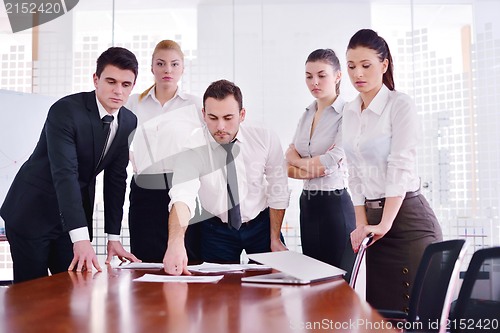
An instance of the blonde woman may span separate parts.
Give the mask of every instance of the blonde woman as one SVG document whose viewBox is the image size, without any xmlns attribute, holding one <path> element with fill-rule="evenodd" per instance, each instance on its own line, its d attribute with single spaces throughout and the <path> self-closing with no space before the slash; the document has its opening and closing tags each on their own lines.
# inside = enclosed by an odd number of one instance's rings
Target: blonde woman
<svg viewBox="0 0 500 333">
<path fill-rule="evenodd" d="M 147 142 L 141 144 L 138 138 L 142 133 L 138 132 L 132 146 L 132 150 L 130 158 L 134 169 L 134 176 L 131 183 L 129 221 L 131 252 L 144 261 L 161 262 L 166 251 L 168 236 L 168 205 L 170 201 L 168 193 L 171 184 L 172 174 L 168 167 L 161 160 L 151 164 L 155 154 Z M 163 40 L 156 45 L 152 58 L 151 70 L 155 78 L 155 84 L 141 94 L 132 95 L 126 106 L 134 112 L 138 119 L 138 131 L 141 131 L 141 125 L 154 123 L 158 119 L 173 111 L 180 112 L 184 111 L 179 109 L 189 106 L 195 106 L 197 115 L 201 122 L 201 99 L 192 95 L 181 92 L 178 83 L 184 71 L 184 57 L 180 47 L 176 42 L 169 40 Z M 186 236 L 186 247 L 190 259 L 197 259 L 199 245 L 196 224 L 189 227 Z M 163 136 L 162 141 L 179 140 L 176 135 L 166 133 L 167 137 Z"/>
</svg>

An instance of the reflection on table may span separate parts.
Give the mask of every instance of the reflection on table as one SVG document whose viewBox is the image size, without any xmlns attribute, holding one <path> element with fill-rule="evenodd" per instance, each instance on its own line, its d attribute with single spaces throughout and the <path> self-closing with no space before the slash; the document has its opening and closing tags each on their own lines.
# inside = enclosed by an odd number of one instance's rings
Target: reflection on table
<svg viewBox="0 0 500 333">
<path fill-rule="evenodd" d="M 346 332 L 383 331 L 386 324 L 382 317 L 355 293 L 342 278 L 302 286 L 241 283 L 241 276 L 270 273 L 270 270 L 226 273 L 223 279 L 217 283 L 153 283 L 131 281 L 145 274 L 166 274 L 161 270 L 119 270 L 108 265 L 101 273 L 83 273 L 66 272 L 0 289 L 0 332 L 146 332 L 231 332 L 287 332 L 310 331 L 309 329 L 328 330 L 340 329 Z"/>
</svg>

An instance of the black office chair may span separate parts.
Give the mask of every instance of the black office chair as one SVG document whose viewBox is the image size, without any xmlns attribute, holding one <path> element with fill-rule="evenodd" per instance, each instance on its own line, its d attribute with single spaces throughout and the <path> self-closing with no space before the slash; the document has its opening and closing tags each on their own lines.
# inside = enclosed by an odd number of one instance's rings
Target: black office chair
<svg viewBox="0 0 500 333">
<path fill-rule="evenodd" d="M 417 271 L 410 298 L 409 309 L 408 313 L 400 311 L 386 310 L 378 310 L 383 316 L 392 321 L 405 321 L 416 324 L 408 325 L 404 324 L 404 327 L 412 327 L 406 331 L 424 330 L 426 332 L 446 332 L 446 326 L 451 303 L 455 286 L 459 276 L 461 264 L 469 243 L 464 240 L 452 240 L 429 244 L 425 250 Z"/>
<path fill-rule="evenodd" d="M 474 253 L 468 268 L 465 274 L 458 298 L 454 304 L 450 316 L 449 332 L 500 332 L 500 247 L 480 249 Z"/>
<path fill-rule="evenodd" d="M 360 245 L 352 268 L 349 281 L 349 285 L 350 285 L 353 290 L 354 290 L 357 279 L 362 260 L 366 251 L 366 249 L 371 242 L 373 238 L 374 234 L 370 232 L 365 238 Z"/>
</svg>

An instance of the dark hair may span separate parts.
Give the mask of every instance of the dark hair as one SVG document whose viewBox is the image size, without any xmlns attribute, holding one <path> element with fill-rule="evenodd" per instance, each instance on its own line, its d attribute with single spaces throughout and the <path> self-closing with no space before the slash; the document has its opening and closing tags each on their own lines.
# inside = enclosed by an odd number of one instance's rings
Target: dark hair
<svg viewBox="0 0 500 333">
<path fill-rule="evenodd" d="M 134 74 L 136 79 L 138 72 L 138 63 L 136 58 L 134 54 L 130 51 L 124 48 L 118 47 L 110 47 L 100 55 L 97 61 L 96 74 L 99 78 L 104 68 L 108 65 L 112 65 L 119 68 L 123 70 L 131 70 Z"/>
<path fill-rule="evenodd" d="M 209 98 L 213 98 L 217 100 L 222 100 L 231 95 L 235 98 L 239 105 L 239 110 L 241 111 L 243 107 L 242 98 L 242 94 L 240 88 L 233 83 L 227 80 L 222 79 L 211 83 L 204 93 L 203 98 L 203 107 L 205 107 L 205 101 Z"/>
<path fill-rule="evenodd" d="M 335 53 L 332 49 L 318 49 L 310 53 L 306 61 L 306 65 L 309 62 L 314 62 L 319 61 L 324 62 L 331 65 L 335 72 L 341 70 L 340 63 L 338 58 Z M 340 93 L 340 79 L 336 85 L 336 94 L 339 95 Z"/>
<path fill-rule="evenodd" d="M 388 67 L 386 71 L 383 76 L 383 83 L 391 90 L 395 90 L 395 87 L 393 75 L 393 62 L 391 54 L 387 42 L 374 31 L 370 29 L 364 29 L 360 30 L 352 36 L 349 42 L 347 49 L 354 49 L 360 46 L 368 48 L 374 50 L 377 54 L 381 62 L 388 58 Z"/>
</svg>

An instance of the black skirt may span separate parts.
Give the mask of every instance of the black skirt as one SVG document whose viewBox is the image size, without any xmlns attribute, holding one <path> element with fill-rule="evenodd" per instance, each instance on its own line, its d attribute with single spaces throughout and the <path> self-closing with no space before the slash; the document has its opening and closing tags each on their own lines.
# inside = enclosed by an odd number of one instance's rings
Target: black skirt
<svg viewBox="0 0 500 333">
<path fill-rule="evenodd" d="M 376 309 L 407 311 L 415 276 L 426 246 L 434 242 L 442 241 L 442 233 L 438 221 L 424 196 L 422 194 L 404 200 L 391 228 L 387 234 L 367 249 L 366 265 L 367 269 L 366 282 L 366 299 Z M 383 208 L 367 209 L 367 217 L 369 225 L 378 225 L 381 220 Z"/>
<path fill-rule="evenodd" d="M 300 199 L 300 223 L 302 252 L 307 255 L 316 259 L 344 269 L 350 271 L 355 256 L 350 241 L 350 234 L 356 227 L 354 208 L 349 194 L 345 188 L 340 190 L 326 191 L 319 191 L 303 190 Z"/>
</svg>

